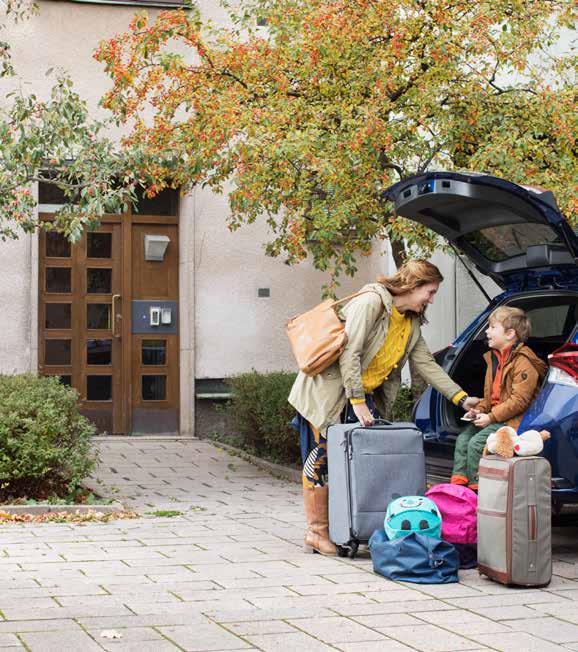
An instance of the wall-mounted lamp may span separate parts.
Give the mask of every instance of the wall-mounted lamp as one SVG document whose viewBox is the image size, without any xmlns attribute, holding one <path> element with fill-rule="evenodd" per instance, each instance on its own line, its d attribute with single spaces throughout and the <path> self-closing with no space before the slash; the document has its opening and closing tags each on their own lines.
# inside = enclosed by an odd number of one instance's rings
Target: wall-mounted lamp
<svg viewBox="0 0 578 652">
<path fill-rule="evenodd" d="M 163 261 L 166 250 L 171 238 L 165 235 L 144 235 L 145 260 L 150 261 Z"/>
</svg>

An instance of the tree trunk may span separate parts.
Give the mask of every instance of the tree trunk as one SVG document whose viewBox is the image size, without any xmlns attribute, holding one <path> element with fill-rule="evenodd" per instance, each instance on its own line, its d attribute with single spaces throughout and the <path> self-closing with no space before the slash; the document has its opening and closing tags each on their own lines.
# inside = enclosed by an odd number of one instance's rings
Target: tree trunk
<svg viewBox="0 0 578 652">
<path fill-rule="evenodd" d="M 390 240 L 392 251 L 393 258 L 397 268 L 401 266 L 406 259 L 407 253 L 404 242 L 399 240 Z"/>
</svg>

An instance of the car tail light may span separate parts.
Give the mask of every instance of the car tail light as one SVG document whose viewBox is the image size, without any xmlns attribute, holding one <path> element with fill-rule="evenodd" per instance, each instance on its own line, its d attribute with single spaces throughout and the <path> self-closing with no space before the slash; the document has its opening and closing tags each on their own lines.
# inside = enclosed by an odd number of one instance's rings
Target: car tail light
<svg viewBox="0 0 578 652">
<path fill-rule="evenodd" d="M 578 387 L 578 345 L 571 343 L 561 347 L 548 356 L 550 366 L 550 370 L 548 378 L 550 382 L 574 387 Z"/>
</svg>

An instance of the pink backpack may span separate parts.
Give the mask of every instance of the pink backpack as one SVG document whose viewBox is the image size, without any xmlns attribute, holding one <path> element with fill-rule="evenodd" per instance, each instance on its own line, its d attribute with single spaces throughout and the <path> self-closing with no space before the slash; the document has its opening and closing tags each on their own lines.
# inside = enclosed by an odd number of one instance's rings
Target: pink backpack
<svg viewBox="0 0 578 652">
<path fill-rule="evenodd" d="M 452 543 L 477 544 L 477 493 L 464 486 L 453 484 L 438 484 L 429 489 L 425 495 L 436 504 L 442 516 L 442 539 Z"/>
</svg>

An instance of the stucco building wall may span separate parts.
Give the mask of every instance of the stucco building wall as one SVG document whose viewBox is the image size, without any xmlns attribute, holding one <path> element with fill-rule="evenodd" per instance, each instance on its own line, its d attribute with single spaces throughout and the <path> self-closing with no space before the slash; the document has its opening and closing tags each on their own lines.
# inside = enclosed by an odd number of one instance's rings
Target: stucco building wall
<svg viewBox="0 0 578 652">
<path fill-rule="evenodd" d="M 37 323 L 33 311 L 37 305 L 34 293 L 36 276 L 32 273 L 33 257 L 35 246 L 35 238 L 27 236 L 17 240 L 0 241 L 0 311 L 2 315 L 2 335 L 0 339 L 0 373 L 8 374 L 25 372 L 36 368 L 36 345 L 32 333 Z"/>
<path fill-rule="evenodd" d="M 198 189 L 180 200 L 180 338 L 181 426 L 183 432 L 192 433 L 194 420 L 194 378 L 222 378 L 254 368 L 260 371 L 295 369 L 284 331 L 287 319 L 319 302 L 321 287 L 328 277 L 314 270 L 308 261 L 294 268 L 288 267 L 281 260 L 265 257 L 262 245 L 269 235 L 264 221 L 232 233 L 226 228 L 227 195 L 216 195 L 208 190 Z M 75 87 L 96 118 L 104 115 L 97 102 L 110 84 L 100 65 L 91 57 L 99 41 L 126 29 L 136 9 L 132 7 L 41 1 L 39 15 L 9 28 L 8 35 L 22 90 L 47 98 L 54 79 L 44 74 L 51 67 L 66 69 L 74 79 Z M 23 236 L 17 241 L 0 242 L 0 306 L 7 326 L 0 341 L 0 372 L 11 373 L 37 369 L 37 282 L 38 264 L 37 237 Z M 450 258 L 437 254 L 434 259 L 447 279 L 429 313 L 430 323 L 423 331 L 432 350 L 446 346 L 469 318 L 484 304 L 475 297 L 478 292 Z M 360 261 L 359 272 L 355 279 L 342 279 L 341 296 L 354 291 L 380 273 L 391 273 L 394 267 L 386 244 L 377 242 L 371 256 Z M 205 0 L 199 4 L 204 15 L 222 23 L 224 15 L 217 3 Z M 0 98 L 15 87 L 15 80 L 0 80 Z M 270 297 L 258 297 L 259 288 L 269 289 Z M 113 129 L 111 136 L 118 137 L 121 132 Z"/>
<path fill-rule="evenodd" d="M 294 364 L 285 334 L 285 324 L 289 318 L 320 301 L 321 288 L 328 276 L 314 270 L 309 260 L 295 267 L 286 266 L 281 259 L 274 259 L 264 255 L 263 244 L 270 234 L 263 223 L 250 225 L 232 233 L 227 229 L 225 217 L 228 212 L 227 197 L 200 190 L 195 193 L 194 231 L 195 249 L 195 282 L 196 376 L 200 378 L 216 378 L 238 373 L 254 368 L 259 371 L 268 371 L 294 368 Z M 339 294 L 343 296 L 357 290 L 359 286 L 374 279 L 378 272 L 386 269 L 386 259 L 377 243 L 372 256 L 362 261 L 359 273 L 355 279 L 343 279 Z M 258 297 L 258 289 L 270 290 L 270 297 Z"/>
<path fill-rule="evenodd" d="M 488 304 L 487 299 L 471 278 L 460 261 L 456 261 L 456 291 L 455 295 L 457 322 L 457 334 L 466 328 L 474 319 Z M 502 292 L 502 289 L 493 281 L 488 277 L 481 274 L 475 270 L 471 271 L 484 289 L 489 297 L 493 298 Z"/>
</svg>

